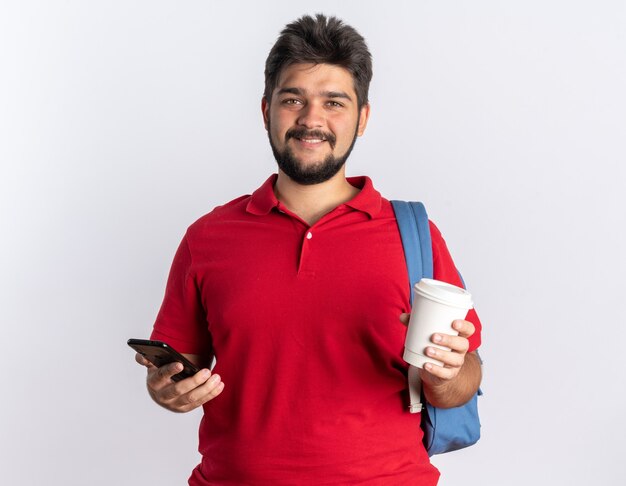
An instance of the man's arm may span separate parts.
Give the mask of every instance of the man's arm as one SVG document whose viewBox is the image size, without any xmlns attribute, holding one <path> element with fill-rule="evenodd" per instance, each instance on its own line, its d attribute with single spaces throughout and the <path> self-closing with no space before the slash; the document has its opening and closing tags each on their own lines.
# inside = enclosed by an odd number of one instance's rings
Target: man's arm
<svg viewBox="0 0 626 486">
<path fill-rule="evenodd" d="M 430 357 L 442 362 L 443 366 L 427 363 L 424 368 L 419 370 L 425 397 L 430 404 L 439 408 L 447 408 L 456 407 L 467 403 L 477 391 L 481 381 L 482 375 L 480 360 L 476 352 L 468 353 L 469 343 L 468 338 L 476 332 L 474 326 L 470 321 L 456 320 L 453 324 L 454 329 L 460 332 L 458 336 L 436 333 L 431 338 L 431 342 L 451 349 L 448 352 L 435 347 L 427 347 L 426 354 Z M 403 314 L 400 319 L 403 323 L 408 324 L 409 314 Z"/>
<path fill-rule="evenodd" d="M 432 405 L 439 408 L 450 408 L 459 406 L 468 402 L 477 391 L 481 381 L 482 374 L 480 362 L 478 355 L 474 352 L 465 355 L 464 363 L 455 378 L 434 383 L 432 379 L 427 379 L 428 372 L 420 372 L 424 384 L 423 388 L 427 401 Z"/>
</svg>

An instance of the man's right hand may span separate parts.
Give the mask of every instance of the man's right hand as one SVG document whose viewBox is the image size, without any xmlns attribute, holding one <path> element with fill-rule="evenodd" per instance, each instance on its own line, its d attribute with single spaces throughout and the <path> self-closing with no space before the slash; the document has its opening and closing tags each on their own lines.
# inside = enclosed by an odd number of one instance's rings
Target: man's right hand
<svg viewBox="0 0 626 486">
<path fill-rule="evenodd" d="M 218 396 L 224 390 L 224 384 L 218 374 L 212 374 L 208 368 L 200 369 L 195 375 L 177 382 L 171 381 L 172 376 L 182 371 L 183 367 L 181 363 L 171 363 L 158 368 L 137 352 L 135 357 L 136 361 L 147 368 L 147 387 L 150 395 L 156 403 L 171 411 L 181 413 L 188 412 L 200 406 Z"/>
</svg>

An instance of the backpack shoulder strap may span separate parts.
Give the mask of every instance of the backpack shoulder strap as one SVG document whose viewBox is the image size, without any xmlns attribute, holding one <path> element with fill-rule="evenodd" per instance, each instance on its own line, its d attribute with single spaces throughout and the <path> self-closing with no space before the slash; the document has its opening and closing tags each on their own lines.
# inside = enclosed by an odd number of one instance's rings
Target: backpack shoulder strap
<svg viewBox="0 0 626 486">
<path fill-rule="evenodd" d="M 410 295 L 411 305 L 413 297 L 412 287 L 423 278 L 433 278 L 433 266 L 432 245 L 428 217 L 424 205 L 420 202 L 411 202 L 392 200 L 391 202 L 396 216 L 397 222 L 399 228 L 409 275 Z"/>
<path fill-rule="evenodd" d="M 413 286 L 423 278 L 433 278 L 433 266 L 432 245 L 428 217 L 424 205 L 420 202 L 409 202 L 393 200 L 392 203 L 400 232 L 409 276 L 409 291 L 411 306 L 413 302 Z M 423 406 L 421 402 L 421 383 L 417 367 L 409 366 L 408 373 L 408 384 L 410 399 L 409 409 L 411 413 L 418 413 L 422 411 Z"/>
</svg>

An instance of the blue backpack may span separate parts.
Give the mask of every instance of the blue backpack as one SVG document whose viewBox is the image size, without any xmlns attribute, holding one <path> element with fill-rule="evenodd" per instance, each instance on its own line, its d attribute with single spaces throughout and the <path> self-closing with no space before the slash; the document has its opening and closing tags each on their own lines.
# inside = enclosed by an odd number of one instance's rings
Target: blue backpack
<svg viewBox="0 0 626 486">
<path fill-rule="evenodd" d="M 424 433 L 423 442 L 429 456 L 456 450 L 475 444 L 480 439 L 480 424 L 477 406 L 477 397 L 482 394 L 480 388 L 468 403 L 459 407 L 444 409 L 434 407 L 424 400 L 424 407 L 421 402 L 421 384 L 417 368 L 409 366 L 408 378 L 411 401 L 410 409 L 411 413 L 422 412 L 421 425 Z M 413 287 L 420 279 L 433 277 L 433 264 L 432 247 L 428 217 L 423 204 L 419 202 L 391 201 L 400 231 L 409 276 L 411 305 L 413 298 Z"/>
</svg>

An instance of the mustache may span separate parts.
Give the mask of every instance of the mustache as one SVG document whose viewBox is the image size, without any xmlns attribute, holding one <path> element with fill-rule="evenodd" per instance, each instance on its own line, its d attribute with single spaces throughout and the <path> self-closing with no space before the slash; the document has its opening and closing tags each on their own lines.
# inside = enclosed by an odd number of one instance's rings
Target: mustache
<svg viewBox="0 0 626 486">
<path fill-rule="evenodd" d="M 325 132 L 317 129 L 309 130 L 303 127 L 294 127 L 286 132 L 285 139 L 286 141 L 292 138 L 300 139 L 303 138 L 313 138 L 326 140 L 330 144 L 331 148 L 334 148 L 336 143 L 336 138 L 333 134 L 329 132 Z"/>
</svg>

